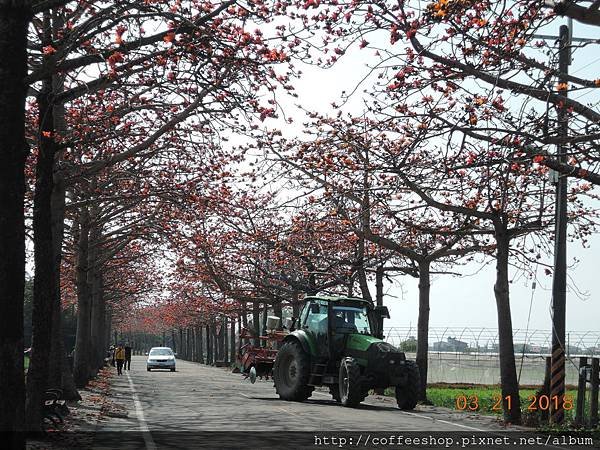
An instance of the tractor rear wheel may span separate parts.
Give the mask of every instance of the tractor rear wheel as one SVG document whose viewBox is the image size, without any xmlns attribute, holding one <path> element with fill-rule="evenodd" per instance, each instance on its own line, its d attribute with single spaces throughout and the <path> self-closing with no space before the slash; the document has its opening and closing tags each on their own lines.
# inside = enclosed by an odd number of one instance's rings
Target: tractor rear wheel
<svg viewBox="0 0 600 450">
<path fill-rule="evenodd" d="M 415 408 L 417 404 L 420 385 L 420 373 L 417 364 L 412 361 L 406 361 L 406 368 L 408 372 L 407 381 L 405 385 L 400 386 L 396 386 L 396 398 L 398 406 L 401 410 L 411 410 Z"/>
<path fill-rule="evenodd" d="M 343 406 L 350 407 L 356 407 L 364 398 L 361 385 L 361 379 L 360 368 L 357 362 L 351 357 L 347 357 L 341 360 L 339 375 L 340 397 L 340 401 Z"/>
<path fill-rule="evenodd" d="M 273 369 L 273 375 L 276 391 L 279 395 L 281 399 L 292 401 L 303 401 L 307 399 L 311 396 L 314 387 L 307 385 L 310 374 L 310 361 L 309 357 L 302 348 L 299 342 L 295 341 L 289 341 L 284 343 L 277 353 Z"/>
</svg>

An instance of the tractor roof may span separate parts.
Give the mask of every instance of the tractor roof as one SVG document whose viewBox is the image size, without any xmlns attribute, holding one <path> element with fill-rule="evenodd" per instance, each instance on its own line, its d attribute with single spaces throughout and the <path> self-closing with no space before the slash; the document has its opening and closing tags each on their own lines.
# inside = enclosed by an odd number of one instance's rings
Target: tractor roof
<svg viewBox="0 0 600 450">
<path fill-rule="evenodd" d="M 312 296 L 308 296 L 303 300 L 307 301 L 312 299 L 316 299 L 331 302 L 360 302 L 370 304 L 369 301 L 361 298 L 344 296 L 319 295 L 314 295 Z"/>
</svg>

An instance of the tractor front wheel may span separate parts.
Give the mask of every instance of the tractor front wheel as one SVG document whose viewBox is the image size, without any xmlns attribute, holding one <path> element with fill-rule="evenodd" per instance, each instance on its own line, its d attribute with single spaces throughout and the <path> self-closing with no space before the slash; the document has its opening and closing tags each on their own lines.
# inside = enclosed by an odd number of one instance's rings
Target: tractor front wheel
<svg viewBox="0 0 600 450">
<path fill-rule="evenodd" d="M 348 407 L 356 407 L 364 398 L 361 386 L 361 379 L 360 368 L 356 361 L 351 357 L 347 357 L 341 360 L 339 375 L 340 399 L 341 405 Z"/>
<path fill-rule="evenodd" d="M 420 385 L 420 373 L 417 364 L 412 361 L 406 361 L 407 377 L 407 381 L 405 385 L 397 386 L 395 391 L 398 407 L 402 410 L 411 410 L 415 408 L 417 404 Z"/>
<path fill-rule="evenodd" d="M 314 387 L 307 385 L 310 374 L 310 361 L 309 357 L 302 348 L 299 342 L 295 341 L 289 341 L 284 343 L 277 353 L 273 369 L 273 375 L 276 391 L 279 395 L 281 399 L 292 401 L 303 401 L 307 399 L 311 396 Z"/>
</svg>

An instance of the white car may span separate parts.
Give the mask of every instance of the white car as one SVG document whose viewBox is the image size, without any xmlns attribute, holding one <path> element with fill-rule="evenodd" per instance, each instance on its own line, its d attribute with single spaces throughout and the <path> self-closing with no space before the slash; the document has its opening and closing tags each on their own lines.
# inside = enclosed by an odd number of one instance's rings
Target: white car
<svg viewBox="0 0 600 450">
<path fill-rule="evenodd" d="M 174 372 L 176 368 L 175 354 L 170 347 L 153 347 L 148 354 L 147 365 L 147 371 L 151 371 L 153 369 L 170 369 L 170 371 Z"/>
</svg>

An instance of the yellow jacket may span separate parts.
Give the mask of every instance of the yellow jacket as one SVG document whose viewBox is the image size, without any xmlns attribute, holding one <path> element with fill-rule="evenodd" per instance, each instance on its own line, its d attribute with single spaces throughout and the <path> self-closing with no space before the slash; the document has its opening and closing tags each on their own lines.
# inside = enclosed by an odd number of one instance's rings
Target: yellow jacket
<svg viewBox="0 0 600 450">
<path fill-rule="evenodd" d="M 125 351 L 123 347 L 117 347 L 115 350 L 115 359 L 118 360 L 124 360 L 125 358 Z"/>
</svg>

